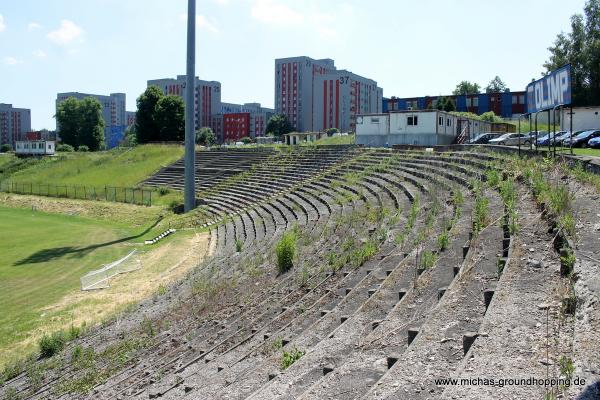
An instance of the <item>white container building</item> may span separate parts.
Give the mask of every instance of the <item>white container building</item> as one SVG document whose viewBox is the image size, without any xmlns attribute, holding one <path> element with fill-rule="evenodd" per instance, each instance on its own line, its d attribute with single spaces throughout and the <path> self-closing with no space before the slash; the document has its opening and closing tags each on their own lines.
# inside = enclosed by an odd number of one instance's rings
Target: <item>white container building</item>
<svg viewBox="0 0 600 400">
<path fill-rule="evenodd" d="M 40 140 L 38 141 L 16 141 L 15 152 L 16 155 L 55 155 L 55 141 L 50 141 Z"/>
<path fill-rule="evenodd" d="M 600 129 L 600 107 L 574 107 L 572 116 L 573 122 L 573 131 L 591 130 Z M 567 131 L 571 129 L 571 112 L 570 108 L 563 108 L 560 116 L 561 126 L 561 130 Z"/>
<path fill-rule="evenodd" d="M 480 133 L 490 132 L 491 124 L 487 122 L 461 117 L 447 112 L 435 110 L 395 111 L 383 114 L 371 114 L 361 115 L 357 118 L 356 143 L 362 145 L 373 147 L 390 147 L 394 145 L 408 145 L 425 146 L 446 145 L 463 141 Z"/>
</svg>

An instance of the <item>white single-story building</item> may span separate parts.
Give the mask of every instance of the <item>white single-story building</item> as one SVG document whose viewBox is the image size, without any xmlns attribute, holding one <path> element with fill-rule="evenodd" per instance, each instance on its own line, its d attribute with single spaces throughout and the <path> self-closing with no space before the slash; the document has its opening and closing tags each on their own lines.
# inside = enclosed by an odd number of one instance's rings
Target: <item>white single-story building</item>
<svg viewBox="0 0 600 400">
<path fill-rule="evenodd" d="M 294 132 L 283 135 L 284 144 L 289 145 L 298 145 L 304 143 L 309 143 L 314 142 L 319 139 L 320 134 L 316 132 Z"/>
<path fill-rule="evenodd" d="M 490 132 L 491 124 L 487 122 L 458 116 L 447 112 L 436 110 L 410 110 L 406 111 L 394 111 L 382 114 L 369 114 L 357 116 L 356 144 L 374 147 L 380 147 L 396 145 L 406 145 L 429 146 L 453 144 L 457 142 L 461 143 L 480 133 Z"/>
<path fill-rule="evenodd" d="M 573 131 L 591 130 L 600 129 L 600 107 L 573 107 Z M 565 107 L 560 111 L 561 130 L 567 131 L 571 129 L 571 108 Z"/>
<path fill-rule="evenodd" d="M 56 150 L 55 147 L 55 141 L 37 140 L 30 141 L 17 141 L 15 145 L 15 155 L 54 155 Z"/>
</svg>

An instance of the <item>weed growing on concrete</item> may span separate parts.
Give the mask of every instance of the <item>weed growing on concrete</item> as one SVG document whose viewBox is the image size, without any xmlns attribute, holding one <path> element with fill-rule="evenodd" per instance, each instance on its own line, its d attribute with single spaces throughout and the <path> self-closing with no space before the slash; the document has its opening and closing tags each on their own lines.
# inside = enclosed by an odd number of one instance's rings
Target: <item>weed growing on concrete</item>
<svg viewBox="0 0 600 400">
<path fill-rule="evenodd" d="M 43 358 L 47 358 L 51 357 L 61 351 L 64 347 L 67 341 L 67 337 L 65 333 L 61 331 L 57 331 L 49 335 L 45 335 L 39 340 L 40 356 Z"/>
<path fill-rule="evenodd" d="M 498 278 L 499 280 L 503 272 L 505 265 L 505 264 L 504 260 L 500 259 L 498 259 L 497 264 L 497 272 Z"/>
<path fill-rule="evenodd" d="M 4 384 L 4 382 L 8 381 L 14 378 L 20 374 L 24 370 L 25 366 L 25 360 L 21 359 L 17 359 L 10 362 L 5 366 L 0 376 L 0 385 Z"/>
<path fill-rule="evenodd" d="M 489 199 L 483 195 L 479 190 L 476 194 L 475 205 L 473 213 L 473 230 L 475 235 L 486 227 L 488 223 L 489 203 Z"/>
<path fill-rule="evenodd" d="M 277 262 L 277 267 L 280 274 L 282 274 L 290 270 L 293 266 L 294 259 L 296 251 L 296 235 L 292 232 L 286 232 L 281 239 L 277 244 L 276 248 Z"/>
<path fill-rule="evenodd" d="M 421 254 L 421 258 L 420 263 L 421 267 L 427 269 L 433 267 L 438 258 L 437 254 L 431 251 L 427 250 Z"/>
<path fill-rule="evenodd" d="M 560 370 L 561 375 L 565 377 L 566 379 L 570 380 L 574 377 L 573 376 L 575 370 L 573 362 L 571 359 L 563 355 L 559 360 Z"/>
<path fill-rule="evenodd" d="M 493 189 L 497 187 L 500 182 L 500 175 L 498 171 L 498 170 L 492 168 L 485 171 L 486 179 L 486 181 L 489 187 Z"/>
<path fill-rule="evenodd" d="M 447 230 L 444 230 L 438 237 L 438 245 L 441 251 L 443 251 L 447 249 L 449 244 L 449 235 Z"/>
<path fill-rule="evenodd" d="M 31 387 L 31 391 L 36 392 L 40 388 L 43 380 L 43 373 L 41 365 L 35 363 L 31 363 L 28 367 L 26 371 L 27 378 Z"/>
<path fill-rule="evenodd" d="M 565 251 L 564 255 L 561 255 L 560 258 L 561 264 L 565 266 L 567 270 L 572 272 L 576 261 L 576 257 L 574 252 L 569 248 Z"/>
<path fill-rule="evenodd" d="M 288 368 L 305 354 L 305 351 L 301 351 L 296 348 L 293 348 L 290 352 L 283 350 L 281 365 L 282 369 L 284 370 Z"/>
<path fill-rule="evenodd" d="M 23 398 L 22 397 L 17 391 L 14 387 L 10 387 L 6 389 L 4 396 L 4 400 L 20 400 Z"/>
<path fill-rule="evenodd" d="M 235 244 L 236 248 L 236 252 L 238 252 L 238 253 L 242 251 L 243 243 L 240 239 L 236 239 Z"/>
<path fill-rule="evenodd" d="M 158 288 L 157 293 L 160 296 L 162 296 L 166 294 L 167 289 L 165 285 L 161 283 Z"/>
<path fill-rule="evenodd" d="M 144 319 L 140 322 L 140 327 L 142 332 L 146 334 L 149 337 L 154 337 L 156 334 L 156 330 L 152 321 L 152 320 L 145 316 L 144 315 Z"/>
</svg>

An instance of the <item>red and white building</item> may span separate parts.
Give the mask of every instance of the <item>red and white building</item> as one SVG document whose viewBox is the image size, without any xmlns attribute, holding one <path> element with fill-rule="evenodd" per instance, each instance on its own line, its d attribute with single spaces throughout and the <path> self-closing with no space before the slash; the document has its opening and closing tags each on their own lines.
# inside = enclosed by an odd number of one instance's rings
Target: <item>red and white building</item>
<svg viewBox="0 0 600 400">
<path fill-rule="evenodd" d="M 266 135 L 266 126 L 269 120 L 274 114 L 274 110 L 269 108 L 262 107 L 260 103 L 247 103 L 241 104 L 225 103 L 221 103 L 221 111 L 220 118 L 214 115 L 212 127 L 220 142 L 229 142 L 236 141 L 245 136 L 253 138 L 264 136 Z M 241 114 L 247 115 L 248 123 L 248 128 L 240 129 L 239 126 L 234 129 L 233 120 L 241 118 Z M 218 127 L 220 122 L 222 127 Z"/>
<path fill-rule="evenodd" d="M 337 70 L 332 59 L 315 60 L 308 57 L 293 57 L 275 60 L 275 103 L 276 113 L 285 115 L 296 130 L 301 132 L 312 131 L 323 131 L 329 128 L 337 128 L 344 132 L 354 131 L 356 126 L 356 115 L 362 113 L 381 113 L 383 90 L 377 86 L 376 82 L 345 70 Z"/>
</svg>

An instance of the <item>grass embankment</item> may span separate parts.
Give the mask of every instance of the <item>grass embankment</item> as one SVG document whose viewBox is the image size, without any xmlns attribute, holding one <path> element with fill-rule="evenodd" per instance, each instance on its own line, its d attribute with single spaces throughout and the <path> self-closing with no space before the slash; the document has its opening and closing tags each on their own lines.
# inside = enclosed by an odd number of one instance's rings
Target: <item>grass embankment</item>
<svg viewBox="0 0 600 400">
<path fill-rule="evenodd" d="M 350 134 L 352 135 L 340 136 L 324 137 L 318 140 L 313 144 L 317 145 L 344 145 L 355 144 L 355 134 Z"/>
<path fill-rule="evenodd" d="M 191 231 L 178 233 L 153 246 L 142 246 L 143 240 L 154 236 L 165 227 L 155 227 L 162 212 L 158 207 L 144 208 L 132 213 L 136 206 L 61 199 L 47 199 L 42 208 L 53 213 L 19 207 L 26 197 L 35 202 L 41 199 L 31 196 L 1 195 L 0 203 L 0 227 L 5 234 L 0 242 L 0 281 L 2 285 L 0 298 L 0 367 L 37 349 L 37 341 L 45 334 L 75 325 L 92 324 L 102 321 L 132 303 L 150 295 L 197 263 L 204 254 L 207 241 L 207 234 L 198 235 Z M 93 292 L 80 292 L 80 276 L 122 257 L 135 248 L 139 248 L 137 256 L 141 261 L 141 270 L 119 276 L 112 281 L 109 289 Z M 77 203 L 71 209 L 73 215 L 65 214 L 64 202 Z M 85 205 L 93 205 L 94 208 L 85 209 Z M 119 213 L 118 208 L 128 208 Z"/>
<path fill-rule="evenodd" d="M 128 149 L 115 149 L 107 151 L 88 153 L 61 153 L 57 156 L 40 159 L 27 159 L 21 160 L 12 156 L 0 165 L 0 181 L 7 180 L 35 185 L 59 185 L 82 186 L 101 188 L 105 186 L 131 188 L 136 186 L 161 168 L 175 162 L 183 156 L 184 150 L 182 146 L 174 145 L 143 145 Z M 168 205 L 172 200 L 181 200 L 182 194 L 172 191 L 167 195 L 161 196 L 157 193 L 153 198 L 153 204 L 161 204 Z"/>
</svg>

